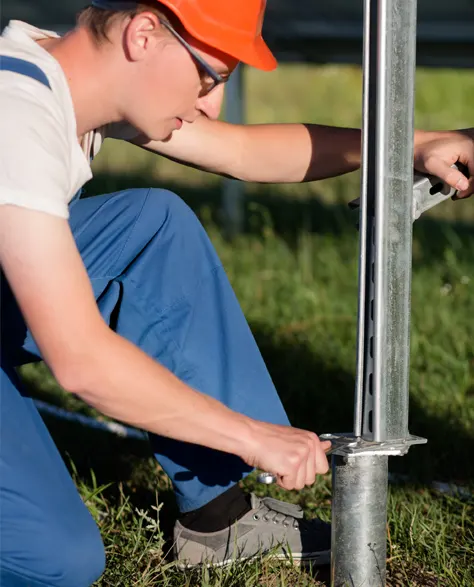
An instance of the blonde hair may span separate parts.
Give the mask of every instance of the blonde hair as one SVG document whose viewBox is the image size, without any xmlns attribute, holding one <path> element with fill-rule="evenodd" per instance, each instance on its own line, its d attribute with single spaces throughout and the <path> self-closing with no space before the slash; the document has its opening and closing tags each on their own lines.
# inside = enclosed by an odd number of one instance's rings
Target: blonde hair
<svg viewBox="0 0 474 587">
<path fill-rule="evenodd" d="M 181 28 L 180 23 L 175 14 L 166 7 L 155 0 L 140 0 L 136 7 L 132 9 L 116 11 L 114 10 L 106 10 L 92 6 L 88 6 L 81 11 L 77 17 L 77 25 L 86 28 L 90 33 L 94 41 L 98 44 L 109 41 L 108 34 L 109 30 L 115 23 L 128 17 L 132 17 L 143 12 L 148 11 L 153 13 L 160 18 L 172 24 L 174 28 Z"/>
</svg>

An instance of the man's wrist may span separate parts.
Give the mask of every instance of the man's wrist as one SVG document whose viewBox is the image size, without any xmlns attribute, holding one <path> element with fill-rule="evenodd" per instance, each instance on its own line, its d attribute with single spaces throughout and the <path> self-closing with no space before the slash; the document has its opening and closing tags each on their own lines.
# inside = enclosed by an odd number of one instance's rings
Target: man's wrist
<svg viewBox="0 0 474 587">
<path fill-rule="evenodd" d="M 423 143 L 428 141 L 432 141 L 438 139 L 446 139 L 449 135 L 453 136 L 461 134 L 469 137 L 474 139 L 474 128 L 467 128 L 463 129 L 442 130 L 438 131 L 429 131 L 418 129 L 414 130 L 414 141 L 415 147 Z"/>
<path fill-rule="evenodd" d="M 470 138 L 474 140 L 474 128 L 468 128 L 466 129 L 462 129 L 460 132 L 466 135 Z"/>
<path fill-rule="evenodd" d="M 415 148 L 423 144 L 437 139 L 441 137 L 443 133 L 445 134 L 450 131 L 430 131 L 415 129 L 414 134 L 414 144 Z"/>
<path fill-rule="evenodd" d="M 235 454 L 247 463 L 253 466 L 253 462 L 257 452 L 257 421 L 238 413 L 238 416 L 236 424 L 238 433 L 235 439 L 236 443 L 235 446 Z"/>
<path fill-rule="evenodd" d="M 213 423 L 209 429 L 207 425 L 205 436 L 212 434 L 202 443 L 214 448 L 238 456 L 247 463 L 250 455 L 254 452 L 256 444 L 255 440 L 257 423 L 256 421 L 221 404 L 215 416 L 208 419 L 208 424 Z"/>
</svg>

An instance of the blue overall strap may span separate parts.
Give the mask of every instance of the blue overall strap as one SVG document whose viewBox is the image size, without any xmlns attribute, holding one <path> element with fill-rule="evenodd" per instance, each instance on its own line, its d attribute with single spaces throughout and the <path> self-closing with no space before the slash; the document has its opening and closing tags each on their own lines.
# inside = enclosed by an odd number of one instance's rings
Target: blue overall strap
<svg viewBox="0 0 474 587">
<path fill-rule="evenodd" d="M 40 67 L 28 61 L 13 57 L 0 55 L 0 71 L 9 71 L 23 75 L 34 79 L 51 89 L 51 86 L 47 77 Z M 82 194 L 82 187 L 72 199 L 70 203 L 74 202 L 80 198 Z"/>
<path fill-rule="evenodd" d="M 51 89 L 51 87 L 48 79 L 44 72 L 36 65 L 28 61 L 13 57 L 0 55 L 0 70 L 14 72 L 34 79 Z"/>
</svg>

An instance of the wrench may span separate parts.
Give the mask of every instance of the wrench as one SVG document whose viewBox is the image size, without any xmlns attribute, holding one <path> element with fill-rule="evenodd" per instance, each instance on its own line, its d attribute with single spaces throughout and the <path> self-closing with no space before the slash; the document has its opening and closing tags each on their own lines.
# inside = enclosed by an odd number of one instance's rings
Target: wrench
<svg viewBox="0 0 474 587">
<path fill-rule="evenodd" d="M 418 219 L 422 213 L 426 211 L 447 199 L 456 197 L 457 191 L 438 178 L 433 176 L 415 172 L 413 180 L 413 197 L 412 212 L 414 221 Z M 458 169 L 468 178 L 470 173 L 464 165 L 458 163 L 451 166 Z M 356 198 L 347 204 L 352 211 L 360 207 L 360 198 Z"/>
</svg>

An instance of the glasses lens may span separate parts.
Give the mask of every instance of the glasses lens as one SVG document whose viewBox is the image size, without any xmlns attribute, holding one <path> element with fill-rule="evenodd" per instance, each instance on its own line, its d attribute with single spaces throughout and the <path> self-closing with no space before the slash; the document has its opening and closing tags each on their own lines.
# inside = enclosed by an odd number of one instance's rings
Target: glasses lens
<svg viewBox="0 0 474 587">
<path fill-rule="evenodd" d="M 199 66 L 198 67 L 200 76 L 201 84 L 201 90 L 200 95 L 201 97 L 209 93 L 216 87 L 217 83 L 210 75 Z"/>
</svg>

